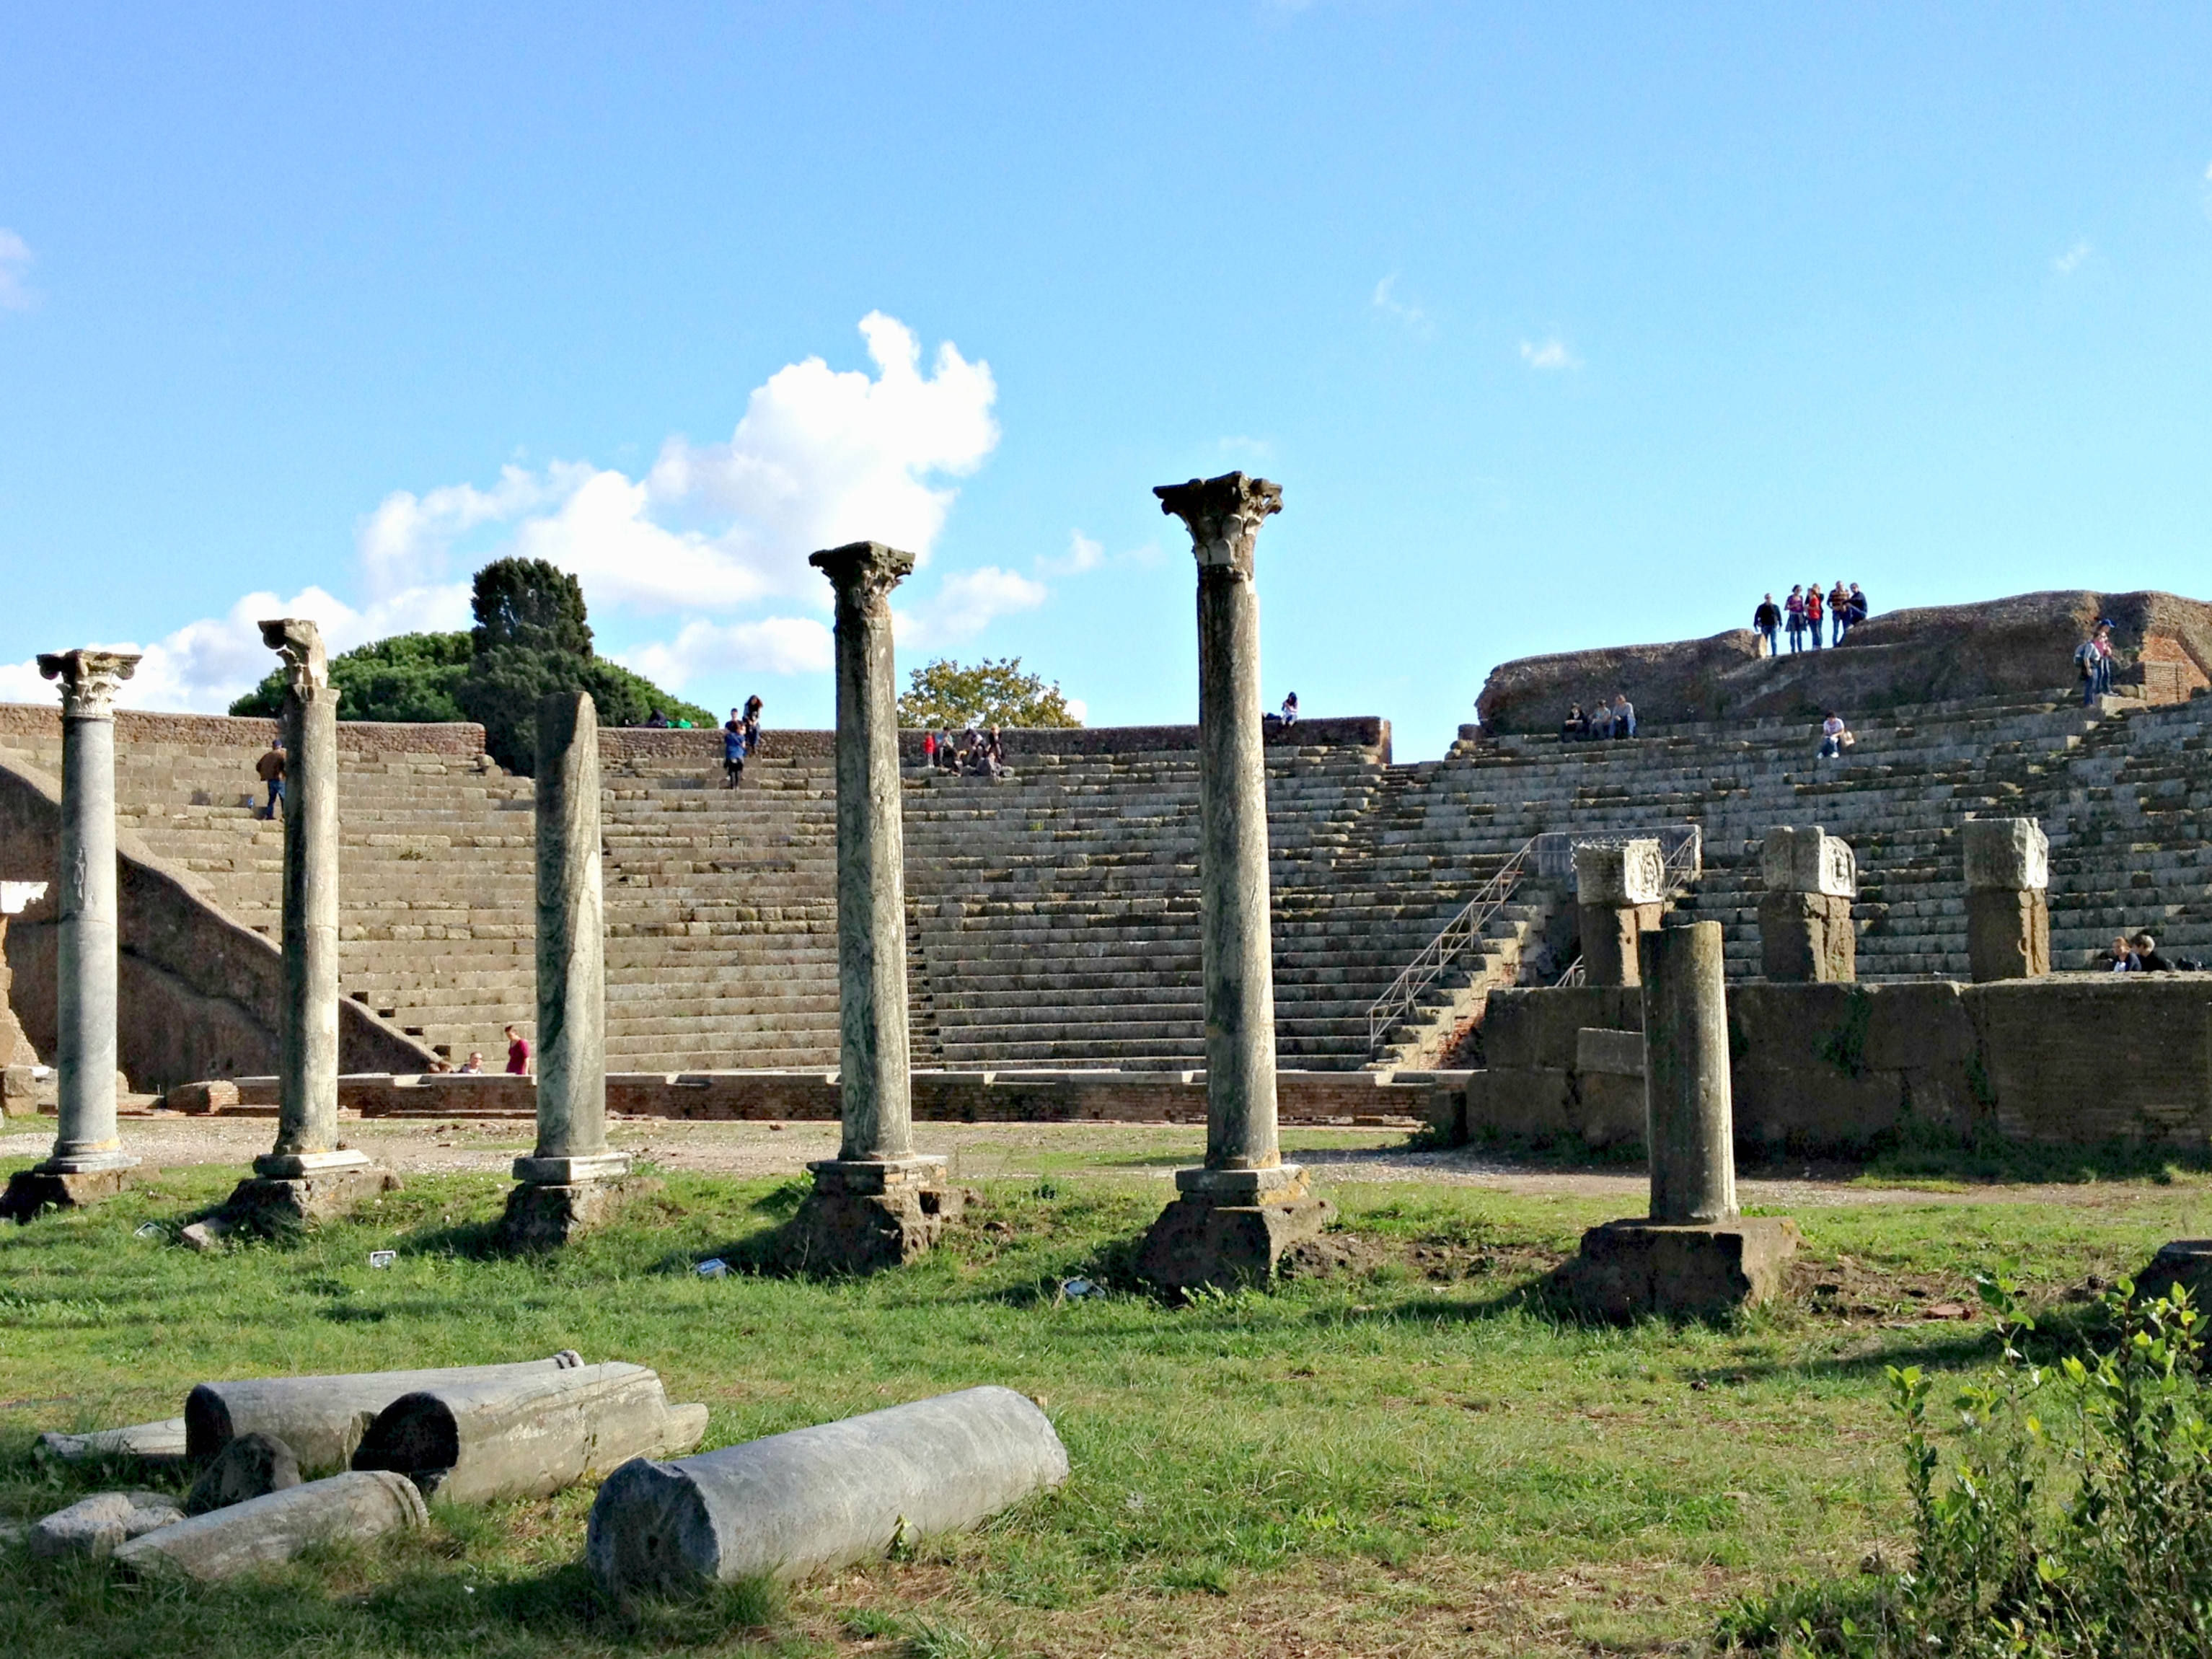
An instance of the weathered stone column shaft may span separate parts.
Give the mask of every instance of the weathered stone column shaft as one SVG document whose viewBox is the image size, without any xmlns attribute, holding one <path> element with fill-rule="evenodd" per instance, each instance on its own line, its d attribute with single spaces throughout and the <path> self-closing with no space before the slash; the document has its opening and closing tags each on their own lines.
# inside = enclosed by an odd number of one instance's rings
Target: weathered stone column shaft
<svg viewBox="0 0 2212 1659">
<path fill-rule="evenodd" d="M 1198 568 L 1201 925 L 1208 1097 L 1207 1169 L 1270 1169 L 1280 1163 L 1273 986 L 1267 785 L 1261 693 L 1259 603 L 1255 586 L 1255 536 L 1264 518 L 1280 510 L 1281 489 L 1271 483 L 1236 474 L 1155 489 L 1165 512 L 1183 518 L 1191 533 Z"/>
<path fill-rule="evenodd" d="M 517 1174 L 533 1179 L 525 1163 L 550 1160 L 563 1165 L 605 1155 L 605 1017 L 600 771 L 595 705 L 587 694 L 548 696 L 538 708 L 535 788 L 536 946 L 538 1032 L 537 1143 L 534 1159 L 518 1164 Z M 571 1166 L 546 1172 L 557 1181 L 579 1173 Z"/>
<path fill-rule="evenodd" d="M 1645 932 L 1638 941 L 1643 992 L 1651 1221 L 1667 1223 L 1714 1222 L 1738 1215 L 1733 1154 L 1732 1103 L 1723 969 L 1723 928 L 1716 922 L 1699 922 Z"/>
<path fill-rule="evenodd" d="M 278 1132 L 272 1154 L 255 1160 L 264 1176 L 289 1178 L 367 1162 L 364 1155 L 337 1152 L 339 1031 L 337 691 L 330 683 L 325 651 L 316 623 L 300 618 L 262 622 L 264 641 L 281 656 L 288 685 L 279 726 L 285 743 Z"/>
<path fill-rule="evenodd" d="M 114 775 L 114 695 L 140 659 L 135 655 L 79 650 L 38 659 L 42 674 L 61 681 L 64 716 L 57 988 L 58 1134 L 52 1156 L 37 1168 L 50 1174 L 76 1174 L 130 1167 L 138 1161 L 122 1152 L 117 1121 L 119 918 Z"/>
<path fill-rule="evenodd" d="M 837 878 L 840 969 L 842 1161 L 902 1160 L 913 1156 L 902 841 L 895 665 L 890 592 L 914 567 L 913 555 L 865 541 L 815 553 L 810 562 L 826 574 L 836 591 Z"/>
</svg>

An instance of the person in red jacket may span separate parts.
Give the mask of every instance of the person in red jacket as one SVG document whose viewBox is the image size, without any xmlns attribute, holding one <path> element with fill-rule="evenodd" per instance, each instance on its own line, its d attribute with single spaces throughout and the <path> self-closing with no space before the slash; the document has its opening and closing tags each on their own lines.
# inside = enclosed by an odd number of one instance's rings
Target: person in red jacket
<svg viewBox="0 0 2212 1659">
<path fill-rule="evenodd" d="M 508 1074 L 527 1076 L 530 1071 L 531 1048 L 529 1042 L 520 1035 L 515 1026 L 510 1024 L 504 1028 L 508 1044 L 506 1070 Z"/>
<path fill-rule="evenodd" d="M 1823 647 L 1824 598 L 1820 586 L 1816 582 L 1807 586 L 1804 607 L 1812 649 L 1818 651 Z"/>
</svg>

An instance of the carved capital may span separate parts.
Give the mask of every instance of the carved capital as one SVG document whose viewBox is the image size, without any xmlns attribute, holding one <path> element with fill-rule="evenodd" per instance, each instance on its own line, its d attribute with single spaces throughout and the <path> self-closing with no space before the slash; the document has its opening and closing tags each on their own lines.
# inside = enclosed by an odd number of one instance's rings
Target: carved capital
<svg viewBox="0 0 2212 1659">
<path fill-rule="evenodd" d="M 317 624 L 307 619 L 285 618 L 263 621 L 258 623 L 265 646 L 279 653 L 289 690 L 303 702 L 311 701 L 330 684 L 325 649 Z"/>
<path fill-rule="evenodd" d="M 915 556 L 877 542 L 860 541 L 814 552 L 808 562 L 824 572 L 842 600 L 850 598 L 864 605 L 884 597 L 915 568 Z"/>
<path fill-rule="evenodd" d="M 1156 487 L 1153 492 L 1161 501 L 1163 512 L 1182 518 L 1190 533 L 1199 568 L 1227 567 L 1246 579 L 1254 574 L 1255 538 L 1263 519 L 1282 510 L 1281 486 L 1238 471 L 1206 480 L 1193 479 L 1184 483 Z"/>
<path fill-rule="evenodd" d="M 114 699 L 122 684 L 131 678 L 142 658 L 138 654 L 81 648 L 58 653 L 42 653 L 36 659 L 42 677 L 59 680 L 64 715 L 69 718 L 103 720 L 112 719 Z"/>
</svg>

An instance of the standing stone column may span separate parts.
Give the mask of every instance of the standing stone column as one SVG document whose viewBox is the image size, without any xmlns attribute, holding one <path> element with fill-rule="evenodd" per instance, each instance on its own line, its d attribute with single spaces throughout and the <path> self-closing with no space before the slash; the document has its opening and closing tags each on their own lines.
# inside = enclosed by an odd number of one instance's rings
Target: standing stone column
<svg viewBox="0 0 2212 1659">
<path fill-rule="evenodd" d="M 1806 830 L 1775 825 L 1767 831 L 1763 856 L 1764 893 L 1759 912 L 1765 977 L 1770 981 L 1853 982 L 1856 977 L 1856 937 L 1850 904 L 1856 895 L 1856 863 L 1850 844 L 1815 826 Z"/>
<path fill-rule="evenodd" d="M 600 775 L 596 706 L 586 693 L 564 693 L 542 698 L 538 714 L 535 777 L 536 961 L 538 1023 L 537 1142 L 533 1154 L 515 1159 L 512 1171 L 520 1184 L 510 1195 L 504 1225 L 508 1243 L 526 1248 L 553 1246 L 610 1218 L 619 1205 L 630 1156 L 608 1150 L 605 1121 L 605 1015 Z"/>
<path fill-rule="evenodd" d="M 1634 987 L 1639 984 L 1638 940 L 1643 934 L 1659 927 L 1663 912 L 1666 882 L 1664 854 L 1657 838 L 1638 838 L 1623 842 L 1576 845 L 1573 850 L 1585 982 L 1590 986 Z"/>
<path fill-rule="evenodd" d="M 1155 489 L 1164 512 L 1186 522 L 1197 563 L 1202 969 L 1207 1065 L 1208 1135 L 1205 1166 L 1176 1171 L 1179 1196 L 1148 1233 L 1139 1266 L 1145 1276 L 1170 1287 L 1267 1280 L 1283 1248 L 1320 1231 L 1334 1210 L 1310 1194 L 1304 1170 L 1281 1163 L 1278 1128 L 1266 775 L 1261 696 L 1259 605 L 1255 587 L 1255 539 L 1262 521 L 1281 509 L 1280 486 L 1237 473 Z"/>
<path fill-rule="evenodd" d="M 1960 827 L 1966 890 L 1971 976 L 1976 982 L 2048 974 L 2051 970 L 2048 840 L 2038 820 L 2022 817 L 1967 819 Z"/>
<path fill-rule="evenodd" d="M 11 1178 L 0 1213 L 27 1221 L 45 1205 L 67 1206 L 95 1202 L 119 1192 L 137 1159 L 123 1152 L 118 1129 L 118 903 L 114 775 L 114 697 L 141 659 L 134 654 L 80 649 L 37 658 L 42 677 L 59 681 L 64 708 L 57 980 L 58 1139 L 48 1159 Z"/>
<path fill-rule="evenodd" d="M 1664 927 L 1642 934 L 1638 942 L 1643 990 L 1647 1147 L 1650 1195 L 1647 1218 L 1607 1223 L 1585 1233 L 1579 1255 L 1559 1270 L 1562 1286 L 1589 1310 L 1617 1319 L 1653 1313 L 1709 1316 L 1770 1297 L 1780 1288 L 1783 1262 L 1796 1251 L 1800 1237 L 1794 1223 L 1784 1218 L 1742 1218 L 1738 1208 L 1735 1178 L 1730 1068 L 1722 927 L 1709 921 Z"/>
<path fill-rule="evenodd" d="M 861 542 L 815 552 L 809 561 L 831 581 L 835 595 L 837 726 L 836 751 L 842 1146 L 837 1158 L 811 1164 L 817 1184 L 786 1234 L 786 1262 L 799 1269 L 860 1273 L 908 1261 L 931 1247 L 963 1196 L 945 1184 L 944 1158 L 916 1154 L 912 1133 L 901 790 L 890 592 L 914 568 L 914 556 L 878 543 Z"/>
<path fill-rule="evenodd" d="M 337 692 L 330 682 L 325 651 L 316 623 L 286 617 L 259 623 L 264 642 L 279 655 L 287 686 L 278 726 L 285 744 L 277 1136 L 272 1152 L 254 1159 L 255 1176 L 234 1190 L 230 1208 L 241 1215 L 309 1220 L 335 1214 L 383 1182 L 364 1153 L 338 1146 L 339 999 Z"/>
</svg>

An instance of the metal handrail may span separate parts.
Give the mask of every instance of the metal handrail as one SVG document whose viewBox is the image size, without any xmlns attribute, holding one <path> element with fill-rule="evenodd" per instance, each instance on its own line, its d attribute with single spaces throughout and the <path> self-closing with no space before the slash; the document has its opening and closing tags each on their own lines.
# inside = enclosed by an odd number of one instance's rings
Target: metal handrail
<svg viewBox="0 0 2212 1659">
<path fill-rule="evenodd" d="M 1514 851 L 1468 903 L 1407 965 L 1368 1011 L 1370 1054 L 1379 1052 L 1386 1032 L 1416 1006 L 1420 993 L 1437 979 L 1469 944 L 1481 939 L 1483 929 L 1510 899 L 1521 879 L 1536 842 L 1534 838 Z"/>
<path fill-rule="evenodd" d="M 1559 873 L 1547 867 L 1564 860 L 1564 873 L 1572 873 L 1572 848 L 1578 845 L 1615 845 L 1634 839 L 1658 839 L 1662 848 L 1663 890 L 1669 897 L 1702 873 L 1702 830 L 1696 824 L 1664 826 L 1655 831 L 1580 835 L 1574 832 L 1544 832 L 1524 842 L 1469 902 L 1400 974 L 1368 1010 L 1370 1056 L 1380 1052 L 1384 1035 L 1417 1005 L 1419 994 L 1443 972 L 1463 950 L 1482 937 L 1483 929 L 1509 900 L 1531 864 L 1541 873 Z M 1557 984 L 1583 983 L 1583 961 L 1578 957 Z"/>
<path fill-rule="evenodd" d="M 1586 983 L 1587 973 L 1585 959 L 1578 955 L 1554 983 L 1554 988 L 1581 986 Z"/>
</svg>

